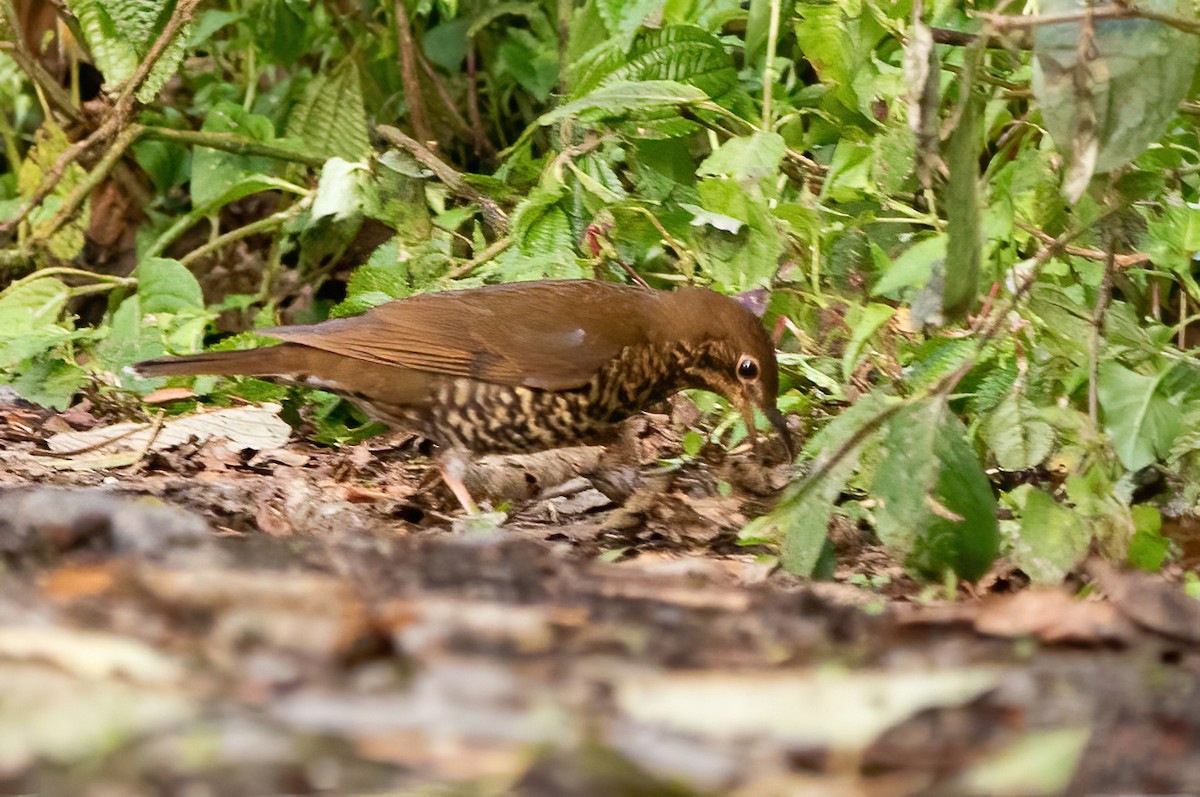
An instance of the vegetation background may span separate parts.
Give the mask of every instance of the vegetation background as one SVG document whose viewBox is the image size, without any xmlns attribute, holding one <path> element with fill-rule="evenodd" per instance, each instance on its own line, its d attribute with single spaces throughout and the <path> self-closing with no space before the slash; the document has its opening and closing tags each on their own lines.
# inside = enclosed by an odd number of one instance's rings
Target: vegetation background
<svg viewBox="0 0 1200 797">
<path fill-rule="evenodd" d="M 802 472 L 774 512 L 743 530 L 745 541 L 771 545 L 790 572 L 828 573 L 830 516 L 868 526 L 912 571 L 932 581 L 978 578 L 1001 554 L 1037 583 L 1060 583 L 1089 551 L 1148 570 L 1189 563 L 1187 539 L 1171 531 L 1193 516 L 1200 490 L 1200 372 L 1190 348 L 1200 306 L 1195 257 L 1200 247 L 1200 89 L 1193 3 L 1182 0 L 1106 4 L 1050 0 L 1037 9 L 1006 3 L 749 0 L 559 0 L 555 2 L 215 0 L 0 0 L 0 377 L 27 401 L 63 409 L 83 394 L 118 417 L 142 413 L 139 397 L 164 386 L 125 375 L 128 363 L 169 352 L 256 344 L 249 327 L 343 315 L 417 292 L 542 277 L 706 283 L 726 292 L 759 292 L 782 350 L 783 410 L 799 417 L 808 441 Z M 198 401 L 282 400 L 320 442 L 356 441 L 376 430 L 336 398 L 255 381 L 192 383 Z M 735 444 L 746 430 L 704 398 L 712 438 Z M 1190 592 L 1200 583 L 1176 566 Z"/>
</svg>

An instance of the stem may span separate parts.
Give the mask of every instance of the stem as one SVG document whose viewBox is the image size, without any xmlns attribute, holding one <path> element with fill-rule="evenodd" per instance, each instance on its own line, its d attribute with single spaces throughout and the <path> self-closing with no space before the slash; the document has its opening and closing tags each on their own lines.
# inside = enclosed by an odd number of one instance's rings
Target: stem
<svg viewBox="0 0 1200 797">
<path fill-rule="evenodd" d="M 772 109 L 773 91 L 776 75 L 774 64 L 778 40 L 781 11 L 781 0 L 769 0 L 769 12 L 768 33 L 762 79 L 762 89 L 763 93 L 761 130 L 766 131 L 772 130 Z"/>
<path fill-rule="evenodd" d="M 196 146 L 201 146 L 239 155 L 264 156 L 290 162 L 295 162 L 316 168 L 323 167 L 324 159 L 318 156 L 240 137 L 235 134 L 185 130 L 149 126 L 144 128 L 143 136 L 149 140 L 167 141 Z"/>
<path fill-rule="evenodd" d="M 245 225 L 218 236 L 180 258 L 180 263 L 185 266 L 229 244 L 258 233 L 276 228 L 298 214 L 303 207 L 303 203 L 298 203 L 289 208 Z"/>
<path fill-rule="evenodd" d="M 416 50 L 409 18 L 403 0 L 396 0 L 395 7 L 397 34 L 397 42 L 400 59 L 401 76 L 414 133 L 420 142 L 428 142 L 433 140 L 432 132 L 427 118 L 417 72 L 416 59 Z"/>
<path fill-rule="evenodd" d="M 67 223 L 78 211 L 92 191 L 108 176 L 129 147 L 140 135 L 143 128 L 139 125 L 131 125 L 119 134 L 101 160 L 70 192 L 64 199 L 62 205 L 48 223 L 34 231 L 37 236 L 43 239 L 49 239 Z"/>
</svg>

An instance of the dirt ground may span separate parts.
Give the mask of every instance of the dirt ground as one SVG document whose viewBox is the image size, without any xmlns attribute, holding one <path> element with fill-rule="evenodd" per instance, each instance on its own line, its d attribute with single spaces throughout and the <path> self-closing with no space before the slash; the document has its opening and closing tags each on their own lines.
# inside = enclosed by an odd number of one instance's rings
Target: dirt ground
<svg viewBox="0 0 1200 797">
<path fill-rule="evenodd" d="M 522 464 L 497 466 L 516 487 L 507 515 L 464 520 L 414 441 L 331 449 L 294 441 L 259 450 L 199 441 L 136 444 L 131 456 L 87 445 L 49 455 L 54 435 L 106 428 L 85 406 L 60 415 L 10 401 L 0 405 L 0 548 L 6 567 L 0 590 L 0 786 L 4 793 L 127 795 L 355 794 L 589 796 L 722 794 L 749 797 L 821 795 L 996 795 L 1188 793 L 1200 789 L 1200 604 L 1157 576 L 1123 573 L 1093 561 L 1062 589 L 1031 589 L 1000 565 L 974 589 L 919 586 L 856 528 L 835 529 L 840 564 L 834 581 L 805 584 L 778 570 L 764 552 L 737 546 L 737 529 L 769 506 L 789 475 L 770 450 L 724 452 L 713 445 L 670 469 L 654 462 L 680 456 L 669 422 L 654 418 L 637 433 L 644 466 L 602 477 L 573 476 L 565 488 L 545 489 L 579 462 L 554 475 Z"/>
</svg>

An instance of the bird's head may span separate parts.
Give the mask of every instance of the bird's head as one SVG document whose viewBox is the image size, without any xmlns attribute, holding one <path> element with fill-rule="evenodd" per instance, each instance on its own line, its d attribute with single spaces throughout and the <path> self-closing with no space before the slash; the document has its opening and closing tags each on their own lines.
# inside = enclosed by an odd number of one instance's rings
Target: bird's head
<svg viewBox="0 0 1200 797">
<path fill-rule="evenodd" d="M 670 294 L 674 298 L 668 322 L 674 327 L 679 339 L 687 341 L 695 355 L 686 368 L 693 386 L 714 392 L 729 400 L 743 417 L 749 434 L 753 440 L 755 427 L 754 409 L 758 408 L 780 434 L 790 456 L 793 450 L 785 419 L 776 406 L 778 390 L 778 368 L 774 346 L 760 319 L 735 299 L 701 288 L 681 288 Z"/>
</svg>

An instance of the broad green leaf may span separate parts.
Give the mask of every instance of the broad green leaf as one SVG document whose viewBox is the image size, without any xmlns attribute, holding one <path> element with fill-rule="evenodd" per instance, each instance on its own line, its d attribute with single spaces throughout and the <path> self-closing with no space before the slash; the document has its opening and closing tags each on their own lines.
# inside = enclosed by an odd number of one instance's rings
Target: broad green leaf
<svg viewBox="0 0 1200 797">
<path fill-rule="evenodd" d="M 1013 562 L 1036 584 L 1058 584 L 1087 553 L 1093 536 L 1082 514 L 1075 509 L 1063 506 L 1047 493 L 1030 485 L 1023 485 L 1015 498 L 1021 502 L 1019 517 L 1019 531 L 1011 555 Z"/>
<path fill-rule="evenodd" d="M 1156 507 L 1146 504 L 1138 504 L 1130 507 L 1135 525 L 1135 532 L 1130 540 L 1128 558 L 1130 564 L 1148 572 L 1158 572 L 1166 560 L 1170 549 L 1170 540 L 1162 534 L 1162 515 Z"/>
<path fill-rule="evenodd" d="M 1199 52 L 1193 35 L 1151 19 L 1095 20 L 1093 40 L 1085 62 L 1079 63 L 1079 41 L 1084 23 L 1077 21 L 1035 27 L 1033 88 L 1044 120 L 1059 150 L 1071 154 L 1076 167 L 1063 190 L 1072 202 L 1082 193 L 1091 174 L 1111 171 L 1131 161 L 1164 132 L 1190 87 Z M 1139 5 L 1150 11 L 1191 19 L 1195 14 L 1192 0 L 1145 0 Z M 1084 11 L 1088 0 L 1043 0 L 1041 13 L 1060 14 Z"/>
<path fill-rule="evenodd" d="M 1182 410 L 1178 398 L 1168 393 L 1167 378 L 1172 369 L 1163 370 L 1154 375 L 1143 375 L 1114 362 L 1101 363 L 1097 385 L 1104 422 L 1115 452 L 1125 468 L 1135 471 L 1154 463 L 1168 454 L 1174 441 L 1181 431 Z"/>
<path fill-rule="evenodd" d="M 783 249 L 784 241 L 766 199 L 755 192 L 745 190 L 741 184 L 729 178 L 705 178 L 698 186 L 703 208 L 718 217 L 706 217 L 702 220 L 710 225 L 719 217 L 732 218 L 745 225 L 733 234 L 718 231 L 706 226 L 692 226 L 689 230 L 700 267 L 712 277 L 713 281 L 732 293 L 768 285 L 776 272 Z"/>
<path fill-rule="evenodd" d="M 142 360 L 162 356 L 167 353 L 160 330 L 154 326 L 143 323 L 143 315 L 139 296 L 135 294 L 125 299 L 111 316 L 108 336 L 96 346 L 95 354 L 109 372 L 121 374 L 122 383 L 141 392 L 147 392 L 161 384 L 162 380 L 146 380 L 122 373 L 124 367 Z"/>
<path fill-rule="evenodd" d="M 229 193 L 234 186 L 272 175 L 276 164 L 273 158 L 262 156 L 239 155 L 205 147 L 196 147 L 192 160 L 191 195 L 195 206 L 209 205 Z M 230 102 L 220 102 L 212 108 L 205 120 L 203 130 L 207 132 L 232 133 L 252 141 L 269 142 L 274 141 L 274 128 L 269 119 L 243 110 L 241 106 Z M 254 192 L 249 191 L 238 196 L 235 192 L 226 202 L 231 201 Z"/>
<path fill-rule="evenodd" d="M 1035 467 L 1043 462 L 1053 448 L 1055 437 L 1052 427 L 1038 415 L 1036 406 L 1025 396 L 1023 389 L 1011 391 L 985 418 L 982 429 L 983 439 L 993 453 L 1000 468 L 1007 471 L 1022 471 Z"/>
<path fill-rule="evenodd" d="M 701 163 L 696 172 L 697 176 L 726 176 L 745 183 L 757 183 L 765 178 L 776 178 L 779 173 L 779 165 L 786 153 L 786 147 L 782 136 L 773 132 L 757 131 L 748 136 L 730 138 Z"/>
<path fill-rule="evenodd" d="M 456 72 L 460 69 L 469 49 L 468 29 L 472 27 L 471 20 L 463 18 L 449 20 L 428 29 L 421 39 L 422 49 L 432 62 L 451 72 Z"/>
<path fill-rule="evenodd" d="M 70 295 L 70 289 L 55 277 L 42 277 L 13 284 L 0 293 L 0 337 L 17 337 L 54 323 L 61 314 Z"/>
<path fill-rule="evenodd" d="M 950 413 L 941 399 L 929 399 L 890 418 L 883 433 L 884 456 L 875 473 L 871 491 L 880 503 L 875 520 L 880 539 L 920 575 L 938 580 L 949 570 L 960 578 L 975 581 L 987 570 L 999 551 L 999 537 L 995 500 L 977 456 L 966 440 L 963 422 Z"/>
<path fill-rule="evenodd" d="M 810 477 L 789 487 L 775 509 L 769 514 L 747 525 L 739 535 L 742 540 L 762 540 L 780 541 L 781 565 L 789 572 L 810 577 L 821 558 L 826 541 L 828 523 L 836 502 L 850 477 L 857 468 L 862 449 L 872 435 L 863 431 L 878 414 L 886 410 L 888 400 L 870 393 L 843 412 L 826 426 L 806 447 L 806 453 L 815 456 L 810 473 L 820 468 L 837 452 L 845 446 L 850 446 L 843 459 L 829 467 L 819 478 Z"/>
<path fill-rule="evenodd" d="M 146 258 L 139 263 L 135 271 L 138 282 L 137 294 L 140 300 L 140 311 L 144 314 L 168 313 L 177 314 L 189 310 L 201 312 L 205 309 L 200 285 L 188 269 L 175 260 L 166 258 Z"/>
<path fill-rule="evenodd" d="M 73 397 L 87 382 L 87 373 L 79 366 L 54 357 L 39 357 L 25 364 L 17 371 L 15 379 L 10 383 L 13 389 L 24 399 L 40 406 L 63 410 L 69 406 Z"/>
<path fill-rule="evenodd" d="M 934 262 L 946 258 L 948 243 L 948 237 L 941 234 L 918 241 L 893 260 L 891 264 L 876 282 L 872 292 L 872 296 L 894 296 L 904 288 L 919 287 L 927 282 L 933 269 Z"/>
</svg>

